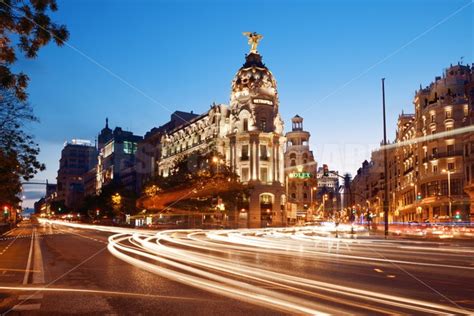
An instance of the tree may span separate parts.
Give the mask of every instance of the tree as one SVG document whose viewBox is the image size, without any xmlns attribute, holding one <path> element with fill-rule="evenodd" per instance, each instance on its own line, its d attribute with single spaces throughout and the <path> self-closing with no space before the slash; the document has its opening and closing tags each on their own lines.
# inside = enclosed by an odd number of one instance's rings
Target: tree
<svg viewBox="0 0 474 316">
<path fill-rule="evenodd" d="M 19 100 L 14 92 L 0 87 L 0 202 L 15 204 L 19 203 L 18 195 L 21 189 L 21 179 L 26 181 L 32 179 L 37 172 L 45 169 L 45 166 L 36 159 L 39 152 L 39 147 L 34 141 L 33 137 L 24 131 L 25 124 L 39 121 L 34 115 L 31 106 L 26 102 Z"/>
<path fill-rule="evenodd" d="M 26 90 L 29 79 L 27 75 L 21 72 L 16 74 L 11 71 L 10 67 L 17 59 L 18 53 L 23 53 L 26 58 L 35 58 L 40 48 L 46 45 L 52 40 L 59 46 L 62 46 L 69 37 L 69 33 L 65 26 L 52 22 L 48 14 L 57 10 L 57 5 L 56 0 L 0 0 L 0 88 L 9 89 L 13 90 L 16 96 L 23 101 L 27 98 Z"/>
</svg>

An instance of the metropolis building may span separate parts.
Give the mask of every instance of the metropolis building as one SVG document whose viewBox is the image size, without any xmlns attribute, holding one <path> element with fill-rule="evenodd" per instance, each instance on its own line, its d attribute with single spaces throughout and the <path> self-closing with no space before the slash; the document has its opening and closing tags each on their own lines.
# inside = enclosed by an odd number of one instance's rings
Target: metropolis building
<svg viewBox="0 0 474 316">
<path fill-rule="evenodd" d="M 232 168 L 240 177 L 240 181 L 252 187 L 249 202 L 249 210 L 243 210 L 239 215 L 239 226 L 253 228 L 269 226 L 280 226 L 286 223 L 285 205 L 286 201 L 285 195 L 284 152 L 285 138 L 283 132 L 283 122 L 279 113 L 279 101 L 276 80 L 271 72 L 262 61 L 262 57 L 257 50 L 257 45 L 262 35 L 248 33 L 251 52 L 246 55 L 244 64 L 237 72 L 231 84 L 230 104 L 213 104 L 208 111 L 161 135 L 161 156 L 157 162 L 159 175 L 168 176 L 179 158 L 198 151 L 206 151 L 211 145 L 223 158 L 223 162 Z"/>
</svg>

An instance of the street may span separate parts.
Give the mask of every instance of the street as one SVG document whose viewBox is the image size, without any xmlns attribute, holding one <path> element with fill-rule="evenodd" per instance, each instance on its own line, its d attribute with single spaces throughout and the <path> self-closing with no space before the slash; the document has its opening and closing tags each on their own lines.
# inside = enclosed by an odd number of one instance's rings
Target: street
<svg viewBox="0 0 474 316">
<path fill-rule="evenodd" d="M 43 220 L 39 223 L 25 222 L 0 239 L 0 311 L 7 315 L 52 314 L 197 314 L 256 315 L 293 314 L 435 314 L 439 313 L 472 314 L 474 307 L 474 243 L 469 240 L 414 240 L 372 237 L 359 230 L 353 237 L 347 227 L 340 225 L 337 239 L 331 226 L 244 230 L 224 230 L 204 231 L 196 230 L 152 231 Z"/>
</svg>

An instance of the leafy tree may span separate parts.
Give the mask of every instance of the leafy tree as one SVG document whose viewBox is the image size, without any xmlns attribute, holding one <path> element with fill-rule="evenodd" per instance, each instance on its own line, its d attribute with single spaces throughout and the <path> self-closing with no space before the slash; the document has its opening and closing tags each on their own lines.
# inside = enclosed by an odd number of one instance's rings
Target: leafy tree
<svg viewBox="0 0 474 316">
<path fill-rule="evenodd" d="M 21 72 L 16 74 L 11 71 L 10 66 L 17 60 L 17 56 L 20 52 L 27 58 L 35 58 L 40 48 L 46 45 L 52 40 L 59 46 L 62 46 L 69 36 L 69 32 L 64 25 L 58 25 L 52 21 L 48 14 L 57 10 L 57 5 L 56 0 L 0 0 L 0 87 L 13 90 L 16 96 L 23 101 L 27 98 L 26 90 L 29 79 L 27 75 Z"/>
<path fill-rule="evenodd" d="M 128 190 L 119 184 L 113 182 L 104 187 L 103 187 L 99 195 L 89 196 L 85 197 L 82 207 L 80 209 L 81 213 L 90 217 L 96 217 L 96 210 L 99 210 L 101 217 L 105 215 L 111 218 L 116 217 L 122 217 L 126 213 L 134 214 L 136 211 L 136 205 L 137 196 L 134 191 Z M 120 204 L 115 203 L 113 198 L 116 194 L 120 196 Z"/>
<path fill-rule="evenodd" d="M 249 187 L 241 184 L 238 180 L 238 175 L 224 162 L 224 157 L 212 148 L 210 151 L 202 152 L 197 152 L 183 157 L 177 161 L 173 169 L 168 177 L 158 177 L 146 185 L 144 192 L 146 196 L 163 194 L 181 189 L 189 189 L 193 188 L 197 190 L 187 198 L 183 198 L 172 203 L 173 208 L 184 210 L 199 210 L 215 208 L 217 203 L 218 199 L 222 200 L 228 210 L 234 210 L 239 208 L 245 207 L 247 198 L 249 194 Z M 219 191 L 218 195 L 215 191 Z"/>
<path fill-rule="evenodd" d="M 32 136 L 25 132 L 24 128 L 26 124 L 39 121 L 34 115 L 31 106 L 27 103 L 18 99 L 14 92 L 0 87 L 0 192 L 0 201 L 12 204 L 16 204 L 20 201 L 17 197 L 21 189 L 21 179 L 26 181 L 32 179 L 37 172 L 45 169 L 45 166 L 37 160 L 39 149 Z"/>
</svg>

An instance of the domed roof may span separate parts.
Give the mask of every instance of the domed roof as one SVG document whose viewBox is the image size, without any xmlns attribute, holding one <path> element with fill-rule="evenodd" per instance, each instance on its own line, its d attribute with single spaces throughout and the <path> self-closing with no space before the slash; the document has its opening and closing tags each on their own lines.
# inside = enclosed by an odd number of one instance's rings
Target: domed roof
<svg viewBox="0 0 474 316">
<path fill-rule="evenodd" d="M 246 56 L 246 61 L 242 67 L 238 71 L 232 83 L 232 92 L 238 92 L 249 89 L 247 90 L 253 91 L 262 89 L 267 91 L 270 95 L 274 95 L 276 92 L 276 82 L 271 72 L 265 65 L 262 61 L 262 56 L 257 53 L 251 53 Z"/>
</svg>

